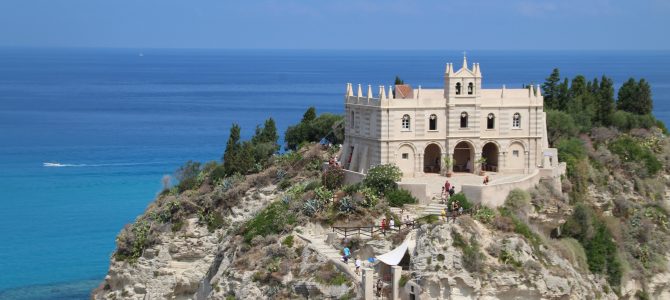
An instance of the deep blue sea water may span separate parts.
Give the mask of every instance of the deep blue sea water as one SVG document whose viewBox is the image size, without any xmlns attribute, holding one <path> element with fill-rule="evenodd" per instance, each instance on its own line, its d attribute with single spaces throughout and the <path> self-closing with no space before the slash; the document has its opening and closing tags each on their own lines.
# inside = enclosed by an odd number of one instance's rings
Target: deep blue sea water
<svg viewBox="0 0 670 300">
<path fill-rule="evenodd" d="M 220 159 L 231 123 L 236 122 L 242 126 L 244 136 L 250 136 L 255 126 L 272 116 L 281 131 L 299 120 L 307 106 L 314 105 L 319 112 L 342 112 L 345 82 L 391 85 L 396 74 L 414 86 L 441 87 L 445 62 L 453 62 L 460 68 L 462 57 L 459 51 L 401 51 L 196 50 L 118 49 L 19 49 L 0 49 L 0 299 L 85 299 L 105 275 L 116 235 L 123 226 L 140 214 L 161 188 L 160 179 L 188 160 L 206 161 Z M 619 85 L 629 77 L 644 77 L 651 83 L 655 102 L 654 112 L 662 121 L 670 122 L 670 52 L 601 52 L 469 51 L 469 62 L 480 62 L 484 87 L 519 87 L 525 83 L 542 83 L 554 67 L 560 67 L 563 76 L 582 74 L 589 79 L 606 73 Z M 46 162 L 57 163 L 62 167 L 44 167 Z"/>
</svg>

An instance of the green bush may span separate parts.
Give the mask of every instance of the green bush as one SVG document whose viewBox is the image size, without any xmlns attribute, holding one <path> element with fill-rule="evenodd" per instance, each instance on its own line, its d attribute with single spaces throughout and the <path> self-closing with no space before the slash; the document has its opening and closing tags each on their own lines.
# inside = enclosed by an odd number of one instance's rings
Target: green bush
<svg viewBox="0 0 670 300">
<path fill-rule="evenodd" d="M 362 197 L 362 199 L 357 199 L 362 206 L 367 207 L 372 207 L 376 205 L 377 205 L 379 198 L 375 191 L 370 188 L 366 187 L 365 187 L 358 189 L 358 194 L 359 192 Z"/>
<path fill-rule="evenodd" d="M 487 224 L 491 224 L 496 215 L 494 210 L 490 208 L 486 207 L 482 207 L 481 209 L 477 210 L 473 217 L 477 220 L 483 223 Z"/>
<path fill-rule="evenodd" d="M 661 163 L 649 149 L 642 146 L 641 143 L 628 136 L 621 136 L 613 142 L 608 145 L 611 152 L 617 154 L 624 162 L 641 162 L 644 164 L 649 175 L 654 175 L 664 167 Z"/>
<path fill-rule="evenodd" d="M 285 133 L 286 149 L 294 150 L 299 149 L 299 145 L 311 142 L 318 142 L 325 138 L 327 138 L 332 144 L 339 144 L 343 142 L 344 138 L 343 126 L 336 126 L 343 121 L 343 116 L 325 113 L 315 117 L 316 113 L 313 107 L 310 107 L 305 113 L 301 122 L 293 126 L 289 126 Z"/>
<path fill-rule="evenodd" d="M 289 248 L 292 248 L 294 243 L 294 236 L 292 235 L 288 235 L 282 242 L 282 244 Z"/>
<path fill-rule="evenodd" d="M 183 165 L 175 172 L 175 177 L 179 182 L 178 186 L 179 192 L 194 189 L 199 187 L 202 182 L 198 180 L 198 176 L 201 170 L 201 164 L 198 162 L 190 161 L 190 160 Z"/>
<path fill-rule="evenodd" d="M 332 200 L 333 196 L 333 192 L 329 190 L 325 187 L 323 186 L 321 186 L 314 189 L 315 197 L 319 200 L 324 201 L 328 201 Z"/>
<path fill-rule="evenodd" d="M 288 210 L 288 206 L 279 200 L 269 205 L 246 223 L 243 227 L 244 237 L 245 242 L 249 243 L 255 236 L 266 236 L 270 234 L 279 234 L 289 229 L 292 225 L 296 223 L 296 218 L 294 214 Z"/>
<path fill-rule="evenodd" d="M 468 210 L 472 208 L 472 204 L 468 201 L 467 197 L 461 192 L 459 192 L 450 197 L 449 198 L 448 203 L 448 207 L 452 207 L 451 206 L 453 202 L 457 202 L 459 205 L 459 207 L 463 207 L 464 210 Z"/>
<path fill-rule="evenodd" d="M 396 182 L 401 180 L 402 176 L 402 172 L 397 166 L 390 164 L 385 164 L 383 165 L 378 165 L 373 167 L 368 170 L 368 173 L 363 181 L 364 186 L 368 187 L 374 190 L 379 194 L 383 194 L 387 191 L 393 190 L 397 188 L 397 184 Z"/>
<path fill-rule="evenodd" d="M 520 213 L 525 214 L 527 213 L 530 206 L 531 195 L 526 191 L 517 188 L 510 191 L 505 201 L 505 206 L 510 209 L 516 213 Z"/>
<path fill-rule="evenodd" d="M 198 212 L 199 222 L 207 226 L 209 232 L 212 232 L 219 228 L 221 228 L 224 224 L 224 220 L 220 213 L 210 210 L 202 210 Z"/>
<path fill-rule="evenodd" d="M 558 149 L 559 161 L 566 162 L 567 168 L 568 176 L 572 176 L 575 172 L 577 162 L 582 159 L 586 158 L 586 151 L 583 144 L 582 140 L 575 138 L 567 138 L 559 141 L 557 147 Z"/>
<path fill-rule="evenodd" d="M 334 166 L 329 166 L 326 170 L 322 175 L 322 185 L 331 190 L 335 190 L 341 187 L 344 183 L 345 171 L 341 167 L 333 165 Z"/>
<path fill-rule="evenodd" d="M 621 277 L 623 272 L 621 263 L 618 257 L 616 244 L 609 230 L 603 221 L 598 218 L 590 209 L 584 205 L 578 205 L 571 216 L 563 225 L 563 232 L 566 236 L 575 238 L 584 248 L 586 254 L 588 266 L 591 272 L 605 274 L 610 285 L 618 287 L 621 283 Z"/>
<path fill-rule="evenodd" d="M 143 251 L 154 243 L 150 233 L 151 229 L 151 226 L 149 222 L 145 220 L 137 220 L 134 224 L 126 226 L 117 237 L 116 240 L 117 249 L 114 255 L 116 260 L 134 262 L 143 254 Z"/>
<path fill-rule="evenodd" d="M 405 204 L 412 204 L 417 203 L 417 199 L 408 191 L 403 189 L 395 189 L 386 192 L 386 198 L 390 206 L 395 207 L 401 207 Z"/>
</svg>

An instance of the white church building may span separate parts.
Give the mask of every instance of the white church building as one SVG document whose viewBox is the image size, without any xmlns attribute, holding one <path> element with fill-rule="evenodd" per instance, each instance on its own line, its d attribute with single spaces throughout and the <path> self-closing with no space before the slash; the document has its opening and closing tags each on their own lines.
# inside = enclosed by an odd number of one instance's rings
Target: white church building
<svg viewBox="0 0 670 300">
<path fill-rule="evenodd" d="M 372 86 L 363 87 L 347 84 L 345 99 L 345 140 L 340 158 L 343 168 L 356 173 L 365 174 L 370 167 L 379 164 L 394 164 L 400 167 L 404 177 L 419 177 L 429 173 L 440 173 L 444 167 L 444 156 L 452 157 L 453 172 L 476 172 L 482 169 L 487 171 L 508 174 L 529 174 L 538 169 L 555 167 L 558 163 L 556 150 L 548 148 L 546 116 L 543 110 L 543 98 L 539 86 L 514 89 L 505 88 L 487 89 L 482 88 L 482 70 L 477 62 L 469 66 L 464 56 L 462 67 L 456 70 L 451 62 L 446 65 L 443 87 L 435 89 L 424 89 L 420 86 L 413 88 L 409 84 L 375 88 L 379 92 L 374 96 Z"/>
</svg>

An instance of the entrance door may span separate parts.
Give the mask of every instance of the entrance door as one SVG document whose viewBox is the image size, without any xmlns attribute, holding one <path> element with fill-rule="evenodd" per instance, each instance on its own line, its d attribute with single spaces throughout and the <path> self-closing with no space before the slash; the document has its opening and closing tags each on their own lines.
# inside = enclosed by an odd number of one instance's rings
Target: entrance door
<svg viewBox="0 0 670 300">
<path fill-rule="evenodd" d="M 454 150 L 453 161 L 453 166 L 454 172 L 465 172 L 470 173 L 474 172 L 473 168 L 474 164 L 474 149 L 472 145 L 468 142 L 462 141 L 456 145 Z"/>
<path fill-rule="evenodd" d="M 430 144 L 425 148 L 424 155 L 424 160 L 423 164 L 425 173 L 439 173 L 441 165 L 441 151 L 439 146 L 435 144 Z"/>
</svg>

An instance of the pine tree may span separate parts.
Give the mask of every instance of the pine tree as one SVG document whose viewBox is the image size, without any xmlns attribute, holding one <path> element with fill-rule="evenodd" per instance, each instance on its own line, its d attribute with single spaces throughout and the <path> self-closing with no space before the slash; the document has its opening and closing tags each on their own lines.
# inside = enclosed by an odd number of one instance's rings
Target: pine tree
<svg viewBox="0 0 670 300">
<path fill-rule="evenodd" d="M 612 79 L 607 77 L 603 75 L 597 92 L 598 98 L 597 121 L 600 125 L 609 126 L 611 123 L 611 116 L 614 112 L 615 108 L 614 91 L 613 83 Z"/>
<path fill-rule="evenodd" d="M 545 83 L 543 83 L 542 88 L 544 95 L 545 106 L 549 109 L 558 109 L 559 106 L 558 99 L 560 80 L 560 73 L 558 68 L 554 68 L 550 76 L 546 78 Z"/>
<path fill-rule="evenodd" d="M 644 79 L 640 79 L 638 86 L 638 114 L 646 115 L 647 114 L 651 114 L 653 107 L 653 103 L 651 89 L 649 83 Z"/>
<path fill-rule="evenodd" d="M 316 117 L 316 111 L 314 107 L 309 107 L 305 113 L 304 114 L 301 122 L 303 123 L 307 123 L 313 121 Z"/>
<path fill-rule="evenodd" d="M 229 137 L 223 157 L 223 162 L 225 173 L 229 175 L 233 173 L 235 162 L 237 158 L 241 147 L 240 142 L 240 133 L 241 129 L 239 125 L 235 123 L 231 126 Z"/>
<path fill-rule="evenodd" d="M 558 104 L 558 110 L 565 111 L 567 110 L 569 99 L 570 101 L 569 84 L 568 78 L 565 78 L 563 82 L 558 86 L 558 92 L 557 96 Z"/>
<path fill-rule="evenodd" d="M 573 98 L 584 95 L 587 93 L 587 86 L 585 77 L 581 75 L 577 75 L 577 76 L 573 78 L 570 88 L 570 97 Z"/>
<path fill-rule="evenodd" d="M 618 92 L 617 109 L 629 112 L 637 112 L 636 105 L 638 90 L 638 86 L 636 82 L 633 78 L 629 78 L 621 87 Z"/>
<path fill-rule="evenodd" d="M 404 80 L 400 79 L 400 77 L 396 75 L 394 83 L 396 85 L 402 85 L 404 84 Z"/>
</svg>

